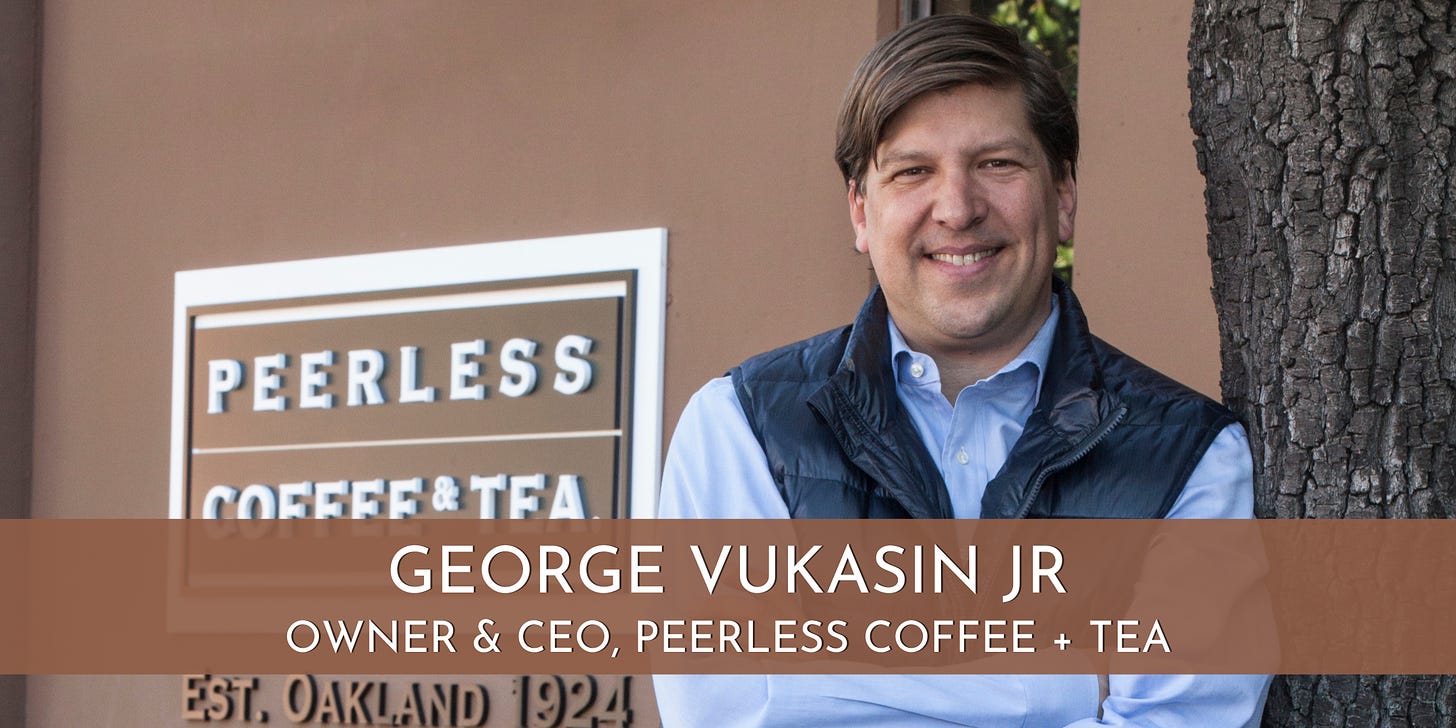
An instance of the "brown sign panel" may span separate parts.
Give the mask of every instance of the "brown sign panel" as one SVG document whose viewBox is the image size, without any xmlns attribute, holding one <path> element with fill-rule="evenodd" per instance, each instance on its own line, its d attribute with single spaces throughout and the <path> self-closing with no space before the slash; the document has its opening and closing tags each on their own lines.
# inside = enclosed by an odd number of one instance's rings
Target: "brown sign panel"
<svg viewBox="0 0 1456 728">
<path fill-rule="evenodd" d="M 630 272 L 475 286 L 401 290 L 391 296 L 339 297 L 334 300 L 287 300 L 241 309 L 236 306 L 199 307 L 189 312 L 192 330 L 189 350 L 187 516 L 192 517 L 368 518 L 466 517 L 612 517 L 626 514 L 626 423 L 630 410 L 630 356 L 624 356 Z"/>
<path fill-rule="evenodd" d="M 301 518 L 457 518 L 612 517 L 627 515 L 632 361 L 632 271 L 402 290 L 383 293 L 275 300 L 255 305 L 196 306 L 188 309 L 185 506 L 186 517 Z"/>
</svg>

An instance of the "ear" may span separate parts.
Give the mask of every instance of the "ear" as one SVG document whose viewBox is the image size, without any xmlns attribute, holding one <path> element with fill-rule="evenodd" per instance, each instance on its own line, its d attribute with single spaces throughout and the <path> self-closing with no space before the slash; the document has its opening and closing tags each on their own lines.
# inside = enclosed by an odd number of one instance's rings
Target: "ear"
<svg viewBox="0 0 1456 728">
<path fill-rule="evenodd" d="M 1070 166 L 1065 165 L 1063 178 L 1055 183 L 1057 202 L 1059 241 L 1065 243 L 1073 237 L 1074 231 L 1074 223 L 1077 204 L 1076 181 Z"/>
<path fill-rule="evenodd" d="M 865 211 L 865 201 L 855 182 L 851 181 L 847 192 L 851 221 L 856 234 L 855 249 L 862 254 L 868 253 L 868 246 L 867 225 Z"/>
</svg>

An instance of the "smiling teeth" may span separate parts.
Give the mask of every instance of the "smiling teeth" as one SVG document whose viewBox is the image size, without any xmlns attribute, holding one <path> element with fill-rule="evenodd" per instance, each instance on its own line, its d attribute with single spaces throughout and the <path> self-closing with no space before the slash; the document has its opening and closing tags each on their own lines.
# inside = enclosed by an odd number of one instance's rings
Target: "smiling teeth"
<svg viewBox="0 0 1456 728">
<path fill-rule="evenodd" d="M 967 255 L 941 254 L 933 254 L 929 256 L 936 260 L 949 263 L 956 266 L 963 266 L 972 264 L 992 255 L 996 252 L 996 248 Z"/>
</svg>

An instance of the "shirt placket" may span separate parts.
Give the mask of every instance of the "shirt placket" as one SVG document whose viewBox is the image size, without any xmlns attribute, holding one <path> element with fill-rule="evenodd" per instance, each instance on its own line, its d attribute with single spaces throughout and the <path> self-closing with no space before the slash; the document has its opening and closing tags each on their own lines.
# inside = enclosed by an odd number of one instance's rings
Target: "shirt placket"
<svg viewBox="0 0 1456 728">
<path fill-rule="evenodd" d="M 952 498 L 959 504 L 956 515 L 960 517 L 979 517 L 979 498 L 984 487 L 983 475 L 985 451 L 981 441 L 985 436 L 983 423 L 984 413 L 983 391 L 986 384 L 982 382 L 966 388 L 958 396 L 952 412 L 946 440 L 943 450 L 947 482 L 954 482 L 959 497 Z"/>
</svg>

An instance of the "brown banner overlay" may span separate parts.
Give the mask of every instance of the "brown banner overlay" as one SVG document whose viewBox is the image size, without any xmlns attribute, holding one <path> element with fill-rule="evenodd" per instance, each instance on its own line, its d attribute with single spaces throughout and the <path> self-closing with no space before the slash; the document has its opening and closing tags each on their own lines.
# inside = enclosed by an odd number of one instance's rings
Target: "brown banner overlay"
<svg viewBox="0 0 1456 728">
<path fill-rule="evenodd" d="M 923 673 L 1230 672 L 1417 673 L 1456 672 L 1456 632 L 1447 615 L 1456 597 L 1456 523 L 1444 521 L 670 521 L 633 520 L 348 522 L 344 521 L 1 520 L 0 673 L 425 673 L 916 672 Z"/>
</svg>

